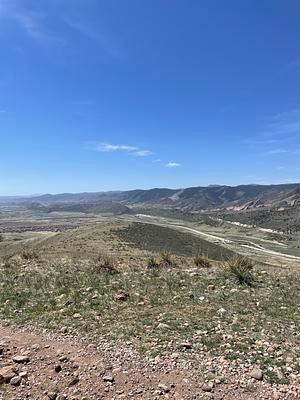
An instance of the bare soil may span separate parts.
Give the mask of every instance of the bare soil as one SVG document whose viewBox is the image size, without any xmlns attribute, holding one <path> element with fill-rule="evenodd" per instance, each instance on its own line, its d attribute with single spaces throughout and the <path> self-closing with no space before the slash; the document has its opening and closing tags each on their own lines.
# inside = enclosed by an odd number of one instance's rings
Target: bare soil
<svg viewBox="0 0 300 400">
<path fill-rule="evenodd" d="M 170 360 L 154 359 L 146 364 L 138 360 L 134 352 L 120 348 L 111 348 L 104 343 L 95 345 L 75 337 L 71 338 L 63 335 L 55 335 L 44 332 L 39 332 L 31 328 L 19 328 L 12 326 L 0 326 L 0 369 L 11 364 L 14 368 L 16 375 L 23 376 L 21 383 L 17 387 L 7 382 L 0 385 L 0 400 L 42 399 L 73 400 L 96 399 L 181 399 L 222 399 L 226 400 L 237 399 L 281 399 L 291 400 L 300 398 L 300 382 L 287 385 L 273 385 L 252 378 L 250 369 L 244 368 L 237 370 L 230 370 L 230 366 L 221 358 L 212 360 L 204 359 L 203 363 L 212 368 L 214 364 L 223 377 L 210 381 L 212 388 L 208 393 L 203 377 L 195 371 L 191 371 L 187 368 L 178 368 L 175 355 Z M 17 363 L 12 360 L 16 356 L 25 355 L 30 360 L 26 363 Z"/>
</svg>

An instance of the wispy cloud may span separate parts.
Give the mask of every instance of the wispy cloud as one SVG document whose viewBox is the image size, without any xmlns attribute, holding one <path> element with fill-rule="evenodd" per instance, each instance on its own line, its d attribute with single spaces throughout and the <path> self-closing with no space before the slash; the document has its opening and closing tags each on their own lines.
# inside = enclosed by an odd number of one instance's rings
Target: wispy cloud
<svg viewBox="0 0 300 400">
<path fill-rule="evenodd" d="M 152 151 L 147 149 L 143 149 L 133 145 L 125 144 L 118 144 L 106 142 L 89 142 L 85 147 L 86 149 L 99 152 L 106 153 L 110 153 L 121 152 L 129 156 L 140 157 L 148 157 L 156 154 Z M 168 168 L 174 168 L 182 166 L 179 162 L 170 161 L 163 165 Z M 158 158 L 150 160 L 150 162 L 155 163 L 161 163 L 164 161 Z"/>
<path fill-rule="evenodd" d="M 132 153 L 131 154 L 138 157 L 145 157 L 149 156 L 153 154 L 150 150 L 139 150 L 137 151 L 136 151 Z"/>
<path fill-rule="evenodd" d="M 24 5 L 25 0 L 0 0 L 0 20 L 8 21 L 24 31 L 26 35 L 40 45 L 69 46 L 76 45 L 76 37 L 74 41 L 74 34 L 80 35 L 93 42 L 101 51 L 112 59 L 120 58 L 120 50 L 116 44 L 116 39 L 106 32 L 101 31 L 102 28 L 94 24 L 89 20 L 84 20 L 81 16 L 74 18 L 74 7 L 71 7 L 71 2 L 64 2 L 69 4 L 63 10 L 61 6 L 64 1 L 60 0 L 57 0 L 56 7 L 49 8 L 49 5 L 53 5 L 54 0 L 50 0 L 37 2 L 31 1 Z M 56 25 L 52 24 L 55 19 Z"/>
<path fill-rule="evenodd" d="M 272 118 L 270 123 L 268 127 L 270 129 L 265 133 L 273 135 L 281 135 L 300 134 L 300 108 L 296 108 L 291 110 L 277 114 Z"/>
<path fill-rule="evenodd" d="M 0 114 L 6 114 L 7 112 L 8 111 L 4 109 L 0 109 Z"/>
<path fill-rule="evenodd" d="M 287 64 L 285 68 L 287 70 L 296 69 L 294 68 L 299 68 L 300 66 L 300 59 L 295 59 L 297 60 L 294 60 Z"/>
<path fill-rule="evenodd" d="M 243 143 L 252 147 L 262 146 L 276 144 L 280 142 L 280 140 L 276 139 L 261 139 L 249 138 L 247 139 L 243 139 L 242 142 Z"/>
<path fill-rule="evenodd" d="M 94 150 L 102 152 L 106 152 L 123 151 L 127 152 L 138 151 L 138 148 L 134 146 L 120 144 L 100 143 L 95 143 L 95 144 L 91 146 Z"/>
<path fill-rule="evenodd" d="M 281 148 L 276 148 L 278 149 L 273 149 L 266 152 L 266 155 L 275 155 L 289 153 L 289 150 Z"/>
<path fill-rule="evenodd" d="M 257 151 L 261 151 L 263 156 L 282 155 L 292 155 L 299 154 L 300 123 L 300 108 L 292 108 L 294 109 L 279 113 L 268 118 L 266 122 L 262 128 L 261 132 L 252 138 L 243 139 L 242 143 L 246 145 L 250 149 Z"/>
<path fill-rule="evenodd" d="M 128 154 L 129 155 L 137 157 L 145 157 L 149 156 L 153 154 L 153 152 L 149 150 L 141 149 L 140 148 L 135 146 L 122 144 L 100 143 L 92 143 L 88 145 L 89 149 L 101 152 L 124 152 Z"/>
<path fill-rule="evenodd" d="M 167 163 L 166 166 L 168 168 L 174 168 L 182 166 L 180 165 L 182 164 L 175 162 L 171 161 Z"/>
<path fill-rule="evenodd" d="M 63 20 L 68 27 L 72 30 L 77 32 L 89 39 L 93 41 L 101 47 L 103 51 L 107 53 L 111 57 L 116 58 L 120 56 L 120 52 L 116 45 L 115 40 L 111 36 L 106 33 L 104 34 L 90 24 L 84 21 L 72 19 L 69 17 L 64 17 Z"/>
<path fill-rule="evenodd" d="M 21 2 L 17 0 L 0 0 L 0 19 L 3 19 L 11 21 L 17 25 L 30 37 L 34 40 L 43 44 L 48 43 L 52 43 L 61 44 L 65 43 L 64 39 L 56 32 L 50 31 L 48 28 L 47 30 L 45 21 L 47 17 L 47 15 L 39 10 L 37 11 L 33 9 L 25 8 Z"/>
</svg>

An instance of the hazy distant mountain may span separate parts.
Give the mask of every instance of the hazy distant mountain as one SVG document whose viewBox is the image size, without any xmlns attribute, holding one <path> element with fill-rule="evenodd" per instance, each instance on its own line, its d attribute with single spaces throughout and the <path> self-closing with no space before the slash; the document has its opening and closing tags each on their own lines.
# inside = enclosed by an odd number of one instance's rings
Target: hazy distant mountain
<svg viewBox="0 0 300 400">
<path fill-rule="evenodd" d="M 148 190 L 117 191 L 111 192 L 64 194 L 52 195 L 48 194 L 28 199 L 25 202 L 33 202 L 47 205 L 72 203 L 74 208 L 74 203 L 89 204 L 90 208 L 92 203 L 103 202 L 113 202 L 132 207 L 174 207 L 191 211 L 197 211 L 216 208 L 243 209 L 263 207 L 263 206 L 294 207 L 300 205 L 300 184 L 282 184 L 280 185 L 241 185 L 233 187 L 222 185 L 214 185 L 206 187 L 194 187 L 183 189 L 178 189 L 156 188 Z M 14 201 L 20 201 L 19 198 Z"/>
<path fill-rule="evenodd" d="M 65 202 L 61 203 L 55 202 L 48 204 L 43 204 L 39 202 L 33 202 L 25 203 L 26 207 L 32 210 L 46 213 L 59 212 L 75 212 L 99 214 L 108 214 L 117 215 L 128 214 L 132 213 L 131 209 L 126 206 L 126 205 L 110 201 L 84 202 L 73 202 Z"/>
</svg>

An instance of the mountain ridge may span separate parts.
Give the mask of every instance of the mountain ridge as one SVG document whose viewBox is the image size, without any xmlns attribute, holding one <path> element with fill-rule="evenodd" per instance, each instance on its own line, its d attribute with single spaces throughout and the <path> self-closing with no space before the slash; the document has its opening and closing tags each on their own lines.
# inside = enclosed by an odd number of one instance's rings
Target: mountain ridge
<svg viewBox="0 0 300 400">
<path fill-rule="evenodd" d="M 296 207 L 300 206 L 300 183 L 295 183 L 291 184 L 265 185 L 256 185 L 256 184 L 232 186 L 222 185 L 201 186 L 175 189 L 166 188 L 138 189 L 126 191 L 92 192 L 51 194 L 46 194 L 29 198 L 14 198 L 11 202 L 28 204 L 33 203 L 39 203 L 45 205 L 73 203 L 79 203 L 84 204 L 88 203 L 107 202 L 118 204 L 122 204 L 131 207 L 153 207 L 178 208 L 190 211 L 196 211 L 216 209 L 223 209 L 238 210 L 265 207 Z M 0 196 L 0 202 L 9 203 L 7 196 L 2 202 Z"/>
</svg>

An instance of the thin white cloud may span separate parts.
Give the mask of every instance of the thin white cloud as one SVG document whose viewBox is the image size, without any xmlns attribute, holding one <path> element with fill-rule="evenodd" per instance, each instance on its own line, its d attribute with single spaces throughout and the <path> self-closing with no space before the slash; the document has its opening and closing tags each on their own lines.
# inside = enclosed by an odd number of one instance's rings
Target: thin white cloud
<svg viewBox="0 0 300 400">
<path fill-rule="evenodd" d="M 294 69 L 300 67 L 300 59 L 297 59 L 287 64 L 285 69 L 289 70 Z"/>
<path fill-rule="evenodd" d="M 182 165 L 176 162 L 171 161 L 167 163 L 166 166 L 166 167 L 170 168 L 174 168 L 179 167 Z"/>
<path fill-rule="evenodd" d="M 53 6 L 52 11 L 56 12 L 54 16 L 57 20 L 56 28 L 47 26 L 48 22 L 48 16 L 47 9 L 43 8 L 43 1 L 24 5 L 25 0 L 0 0 L 0 21 L 3 20 L 9 21 L 16 26 L 24 31 L 26 35 L 40 45 L 71 46 L 74 44 L 74 37 L 68 38 L 68 33 L 64 30 L 60 30 L 60 26 L 63 24 L 72 31 L 78 33 L 92 41 L 106 54 L 112 58 L 119 58 L 120 54 L 120 50 L 116 45 L 116 40 L 106 32 L 101 32 L 99 25 L 95 26 L 89 21 L 84 21 L 79 18 L 75 19 L 69 15 L 63 15 L 59 6 L 62 0 L 56 1 L 56 11 Z M 72 7 L 70 1 L 69 5 L 70 11 L 68 14 L 72 14 Z M 50 0 L 44 3 L 50 3 L 55 1 Z"/>
<path fill-rule="evenodd" d="M 280 142 L 280 140 L 276 139 L 262 139 L 250 138 L 246 138 L 248 139 L 243 139 L 242 142 L 243 143 L 252 147 L 257 147 L 267 145 L 275 144 Z"/>
<path fill-rule="evenodd" d="M 129 156 L 140 157 L 147 157 L 151 156 L 155 154 L 151 150 L 139 148 L 139 147 L 127 144 L 123 144 L 104 142 L 90 142 L 86 144 L 85 149 L 105 153 L 121 152 Z M 174 168 L 182 166 L 180 163 L 172 161 L 167 162 L 169 163 L 163 164 L 168 168 Z M 164 162 L 160 159 L 156 159 L 152 160 L 149 160 L 153 163 L 160 163 Z"/>
<path fill-rule="evenodd" d="M 119 144 L 102 143 L 98 143 L 94 145 L 94 150 L 101 152 L 107 152 L 122 151 L 129 152 L 138 151 L 138 148 L 134 146 Z"/>
<path fill-rule="evenodd" d="M 275 135 L 283 135 L 300 134 L 300 108 L 296 108 L 285 112 L 279 113 L 273 117 L 271 122 L 269 125 L 269 133 Z"/>
<path fill-rule="evenodd" d="M 300 108 L 294 108 L 287 111 L 279 113 L 268 118 L 262 131 L 257 135 L 255 137 L 242 140 L 242 143 L 246 145 L 249 149 L 262 150 L 263 156 L 282 155 L 287 154 L 292 155 L 299 154 L 299 149 L 295 149 L 295 147 L 299 141 L 300 135 Z"/>
<path fill-rule="evenodd" d="M 45 27 L 45 20 L 47 15 L 38 10 L 38 12 L 32 9 L 25 8 L 21 2 L 17 0 L 1 0 L 0 5 L 0 19 L 5 19 L 11 21 L 17 25 L 24 30 L 26 34 L 34 40 L 43 44 L 48 44 L 53 43 L 60 44 L 64 44 L 65 42 L 63 38 L 55 32 L 47 30 Z"/>
<path fill-rule="evenodd" d="M 8 111 L 4 109 L 0 109 L 0 114 L 6 114 L 7 112 Z"/>
<path fill-rule="evenodd" d="M 286 149 L 280 148 L 276 148 L 278 149 L 273 149 L 266 152 L 267 155 L 275 155 L 288 153 L 290 152 Z"/>
<path fill-rule="evenodd" d="M 98 44 L 108 55 L 114 58 L 119 57 L 120 53 L 112 37 L 107 34 L 100 33 L 96 28 L 85 22 L 69 18 L 70 17 L 64 17 L 63 20 L 68 27 L 74 31 L 78 32 L 82 35 Z"/>
<path fill-rule="evenodd" d="M 93 150 L 100 152 L 123 152 L 128 154 L 129 155 L 137 157 L 145 157 L 149 156 L 153 154 L 150 150 L 141 149 L 135 146 L 122 144 L 102 143 L 90 143 L 87 147 L 88 149 Z"/>
<path fill-rule="evenodd" d="M 135 151 L 131 153 L 130 154 L 134 156 L 141 157 L 145 157 L 149 156 L 153 154 L 150 150 L 137 150 L 139 151 Z"/>
</svg>

